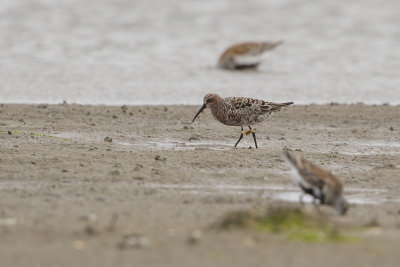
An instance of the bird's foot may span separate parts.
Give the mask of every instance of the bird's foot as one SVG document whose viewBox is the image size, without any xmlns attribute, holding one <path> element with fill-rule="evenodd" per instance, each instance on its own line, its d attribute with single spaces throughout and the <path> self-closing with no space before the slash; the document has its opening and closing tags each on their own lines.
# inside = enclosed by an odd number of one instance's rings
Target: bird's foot
<svg viewBox="0 0 400 267">
<path fill-rule="evenodd" d="M 247 135 L 246 136 L 251 134 L 252 133 L 256 132 L 253 130 L 255 129 L 251 129 L 248 131 L 243 133 Z"/>
</svg>

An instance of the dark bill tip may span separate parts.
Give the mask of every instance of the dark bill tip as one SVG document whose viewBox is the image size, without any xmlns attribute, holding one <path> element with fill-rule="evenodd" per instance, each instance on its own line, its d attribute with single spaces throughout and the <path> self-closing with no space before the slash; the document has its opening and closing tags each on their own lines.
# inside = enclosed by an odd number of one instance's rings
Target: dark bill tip
<svg viewBox="0 0 400 267">
<path fill-rule="evenodd" d="M 203 104 L 199 110 L 194 117 L 192 121 L 192 123 L 193 123 L 199 114 L 206 108 L 206 104 Z"/>
</svg>

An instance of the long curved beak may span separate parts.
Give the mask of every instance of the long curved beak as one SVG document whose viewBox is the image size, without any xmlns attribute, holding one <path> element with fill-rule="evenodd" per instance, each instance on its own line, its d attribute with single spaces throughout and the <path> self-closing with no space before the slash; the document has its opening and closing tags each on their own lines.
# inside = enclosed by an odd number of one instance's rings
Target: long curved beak
<svg viewBox="0 0 400 267">
<path fill-rule="evenodd" d="M 203 104 L 197 113 L 194 117 L 192 121 L 192 123 L 193 123 L 199 114 L 206 108 L 206 104 Z"/>
</svg>

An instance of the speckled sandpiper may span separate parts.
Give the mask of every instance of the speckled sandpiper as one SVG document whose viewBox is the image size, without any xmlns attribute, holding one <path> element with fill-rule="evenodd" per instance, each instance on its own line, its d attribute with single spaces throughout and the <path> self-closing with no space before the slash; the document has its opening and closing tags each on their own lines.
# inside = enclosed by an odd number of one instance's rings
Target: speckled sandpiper
<svg viewBox="0 0 400 267">
<path fill-rule="evenodd" d="M 245 134 L 247 135 L 252 134 L 256 148 L 258 148 L 254 129 L 252 129 L 250 125 L 261 122 L 267 118 L 273 113 L 280 110 L 283 107 L 293 104 L 293 102 L 281 103 L 277 103 L 269 102 L 252 98 L 240 97 L 229 97 L 223 98 L 216 94 L 207 94 L 203 100 L 203 104 L 197 113 L 194 117 L 192 122 L 194 122 L 197 117 L 205 108 L 209 107 L 214 117 L 223 124 L 231 126 L 240 126 L 241 128 L 240 136 L 234 147 L 236 147 Z M 243 130 L 243 126 L 247 126 L 249 127 L 249 131 L 245 132 Z"/>
</svg>

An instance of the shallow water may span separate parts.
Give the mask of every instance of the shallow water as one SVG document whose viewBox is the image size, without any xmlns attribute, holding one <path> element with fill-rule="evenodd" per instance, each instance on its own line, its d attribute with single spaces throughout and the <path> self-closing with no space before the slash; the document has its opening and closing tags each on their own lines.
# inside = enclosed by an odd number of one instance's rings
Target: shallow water
<svg viewBox="0 0 400 267">
<path fill-rule="evenodd" d="M 302 194 L 300 189 L 293 186 L 277 185 L 236 185 L 218 184 L 214 185 L 194 184 L 171 184 L 148 183 L 141 185 L 144 187 L 154 188 L 168 190 L 177 190 L 183 193 L 196 194 L 219 195 L 231 195 L 229 194 L 240 195 L 257 196 L 261 198 L 269 198 L 291 202 L 299 202 L 300 198 Z M 389 199 L 384 197 L 384 195 L 387 191 L 386 189 L 372 188 L 362 188 L 350 187 L 346 189 L 346 197 L 351 204 L 376 204 L 392 202 L 393 203 L 400 203 L 400 199 Z M 303 202 L 310 203 L 313 201 L 312 197 L 308 195 L 303 195 Z"/>
<path fill-rule="evenodd" d="M 291 202 L 299 202 L 300 198 L 302 194 L 299 188 L 294 186 L 288 186 L 281 184 L 248 185 L 234 184 L 206 184 L 174 183 L 143 183 L 135 185 L 138 187 L 150 188 L 169 191 L 173 190 L 184 194 L 207 195 L 215 195 L 219 196 L 230 195 L 241 195 L 280 200 Z M 347 187 L 345 194 L 348 201 L 353 204 L 363 204 L 376 205 L 386 203 L 400 203 L 400 198 L 386 198 L 387 189 L 369 188 Z M 0 181 L 0 191 L 7 190 L 26 190 L 41 191 L 53 186 L 55 182 L 44 182 L 8 181 Z M 63 181 L 63 186 L 76 186 L 89 184 L 89 182 L 76 182 L 71 183 Z M 127 183 L 123 181 L 121 182 L 113 182 L 113 187 L 117 187 L 121 186 L 126 187 Z M 311 203 L 313 199 L 308 195 L 303 195 L 303 202 L 307 203 Z"/>
<path fill-rule="evenodd" d="M 209 141 L 199 142 L 200 141 L 194 142 L 185 142 L 177 140 L 166 139 L 154 139 L 147 142 L 136 143 L 122 142 L 116 142 L 116 144 L 121 145 L 127 148 L 136 149 L 145 149 L 168 150 L 177 150 L 184 151 L 200 149 L 217 150 L 225 150 L 232 149 L 232 144 L 224 142 Z"/>
<path fill-rule="evenodd" d="M 399 151 L 400 143 L 391 141 L 349 141 L 348 143 L 344 142 L 338 143 L 331 143 L 334 144 L 339 144 L 343 146 L 339 153 L 346 155 L 398 155 Z"/>
<path fill-rule="evenodd" d="M 204 94 L 211 91 L 217 92 L 224 96 L 240 95 L 260 98 L 273 101 L 294 101 L 299 104 L 337 102 L 400 103 L 400 26 L 400 1 L 394 0 L 317 1 L 301 0 L 255 0 L 243 1 L 237 0 L 171 1 L 153 0 L 104 0 L 90 1 L 72 0 L 68 1 L 46 0 L 3 0 L 0 9 L 0 102 L 24 103 L 59 103 L 65 100 L 70 103 L 95 104 L 199 104 Z M 217 70 L 215 64 L 220 53 L 230 44 L 249 40 L 284 40 L 285 44 L 266 54 L 259 71 L 241 73 Z"/>
<path fill-rule="evenodd" d="M 139 142 L 133 142 L 134 138 L 124 137 L 122 138 L 114 138 L 113 142 L 114 146 L 114 149 L 125 151 L 141 149 L 164 150 L 179 150 L 183 151 L 204 149 L 207 150 L 228 150 L 233 149 L 234 140 L 199 140 L 188 142 L 181 139 L 163 138 L 154 137 L 147 140 L 142 140 Z M 348 155 L 400 155 L 399 151 L 400 143 L 391 141 L 349 140 L 346 142 L 331 142 L 328 144 L 340 145 L 339 154 Z M 89 142 L 103 142 L 104 136 L 100 133 L 92 134 L 72 132 L 63 132 L 61 133 L 51 134 L 52 136 L 74 140 L 79 140 Z M 320 145 L 314 142 L 314 143 L 318 149 L 326 152 L 331 151 L 331 146 L 325 146 L 325 142 Z M 267 147 L 271 146 L 271 141 L 260 141 L 259 139 L 258 143 L 260 147 Z M 246 146 L 239 146 L 239 148 L 248 147 Z M 253 146 L 250 140 L 249 146 Z"/>
</svg>

